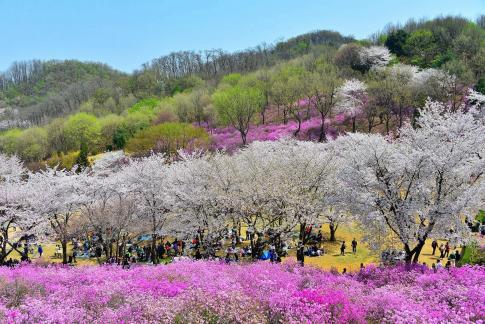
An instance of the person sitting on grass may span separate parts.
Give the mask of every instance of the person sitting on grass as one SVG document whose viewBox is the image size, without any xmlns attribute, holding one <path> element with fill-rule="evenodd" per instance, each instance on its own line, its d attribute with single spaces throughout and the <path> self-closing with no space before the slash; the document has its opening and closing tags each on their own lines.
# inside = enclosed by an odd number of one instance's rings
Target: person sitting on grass
<svg viewBox="0 0 485 324">
<path fill-rule="evenodd" d="M 423 262 L 422 266 L 421 267 L 421 272 L 424 273 L 427 269 L 428 271 L 428 267 L 426 263 L 427 262 Z"/>
<path fill-rule="evenodd" d="M 443 266 L 441 262 L 441 258 L 440 260 L 439 258 L 436 264 L 436 269 L 439 270 L 443 268 Z"/>
<path fill-rule="evenodd" d="M 445 269 L 450 270 L 451 266 L 451 262 L 450 261 L 446 261 L 448 262 L 445 264 Z"/>
</svg>

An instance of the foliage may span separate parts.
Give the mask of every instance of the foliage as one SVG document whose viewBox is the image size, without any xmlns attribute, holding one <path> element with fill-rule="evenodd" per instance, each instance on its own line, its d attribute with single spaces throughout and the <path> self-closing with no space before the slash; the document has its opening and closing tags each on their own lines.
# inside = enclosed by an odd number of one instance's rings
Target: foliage
<svg viewBox="0 0 485 324">
<path fill-rule="evenodd" d="M 207 146 L 209 139 L 208 135 L 204 129 L 187 124 L 181 123 L 165 123 L 150 127 L 137 133 L 134 137 L 129 140 L 126 145 L 126 151 L 131 154 L 138 155 L 143 155 L 152 151 L 157 152 L 172 154 L 176 153 L 180 149 L 192 149 Z"/>
<path fill-rule="evenodd" d="M 1 314 L 3 321 L 12 323 L 33 322 L 90 322 L 94 323 L 123 322 L 129 323 L 150 322 L 176 323 L 180 321 L 191 323 L 214 322 L 249 323 L 278 322 L 291 323 L 315 323 L 424 322 L 432 323 L 449 322 L 471 323 L 483 321 L 485 317 L 483 307 L 485 270 L 480 267 L 462 267 L 436 273 L 418 268 L 408 271 L 401 267 L 380 269 L 369 267 L 358 273 L 343 276 L 308 268 L 297 267 L 291 262 L 280 265 L 261 263 L 246 265 L 228 265 L 217 262 L 190 262 L 184 261 L 165 266 L 151 267 L 143 266 L 125 270 L 115 266 L 70 268 L 22 266 L 12 270 L 4 268 L 0 270 L 2 299 Z"/>
<path fill-rule="evenodd" d="M 218 115 L 224 125 L 231 125 L 239 131 L 241 136 L 243 145 L 245 145 L 247 140 L 247 134 L 254 115 L 260 110 L 264 100 L 263 94 L 259 89 L 236 85 L 226 88 L 220 88 L 213 96 L 213 101 L 218 113 Z"/>
<path fill-rule="evenodd" d="M 152 97 L 153 98 L 148 98 L 141 100 L 128 109 L 128 113 L 138 112 L 142 112 L 148 114 L 146 115 L 151 115 L 155 113 L 156 108 L 160 105 L 160 100 Z"/>
</svg>

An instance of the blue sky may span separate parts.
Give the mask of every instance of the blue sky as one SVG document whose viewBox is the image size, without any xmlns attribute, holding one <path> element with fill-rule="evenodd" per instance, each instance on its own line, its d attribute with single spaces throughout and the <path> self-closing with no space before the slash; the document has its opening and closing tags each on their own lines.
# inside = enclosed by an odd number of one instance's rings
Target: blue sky
<svg viewBox="0 0 485 324">
<path fill-rule="evenodd" d="M 196 50 L 216 48 L 232 51 L 254 46 L 263 42 L 270 43 L 318 29 L 329 29 L 363 39 L 391 22 L 404 22 L 409 18 L 432 18 L 441 14 L 461 15 L 473 19 L 485 13 L 485 0 L 319 0 L 205 0 L 136 0 L 0 0 L 0 71 L 5 70 L 13 61 L 33 59 L 74 59 L 103 62 L 129 73 L 151 59 L 178 50 Z"/>
</svg>

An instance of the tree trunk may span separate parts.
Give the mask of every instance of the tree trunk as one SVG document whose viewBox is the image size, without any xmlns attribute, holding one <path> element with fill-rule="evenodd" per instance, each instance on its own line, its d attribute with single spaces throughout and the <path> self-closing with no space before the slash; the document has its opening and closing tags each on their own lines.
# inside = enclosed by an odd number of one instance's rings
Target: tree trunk
<svg viewBox="0 0 485 324">
<path fill-rule="evenodd" d="M 306 233 L 305 231 L 306 227 L 306 223 L 300 223 L 300 227 L 299 240 L 303 243 L 301 244 L 305 244 L 306 240 Z"/>
<path fill-rule="evenodd" d="M 404 251 L 406 252 L 406 256 L 405 258 L 406 264 L 417 263 L 419 260 L 419 258 L 421 251 L 425 244 L 425 239 L 421 241 L 411 250 L 408 244 L 404 244 Z"/>
<path fill-rule="evenodd" d="M 297 137 L 300 132 L 301 128 L 301 118 L 299 117 L 295 117 L 296 121 L 297 119 L 298 127 L 294 133 L 294 136 Z"/>
<path fill-rule="evenodd" d="M 424 247 L 425 241 L 422 242 L 421 241 L 415 249 L 415 251 L 413 259 L 413 263 L 418 263 L 420 254 L 423 247 Z"/>
<path fill-rule="evenodd" d="M 152 258 L 153 264 L 158 264 L 158 256 L 156 252 L 157 235 L 156 234 L 152 234 L 152 244 L 151 248 Z"/>
<path fill-rule="evenodd" d="M 256 259 L 256 253 L 254 243 L 254 234 L 255 234 L 254 232 L 251 236 L 250 242 L 251 250 L 251 255 L 253 260 Z"/>
<path fill-rule="evenodd" d="M 62 250 L 62 256 L 63 260 L 62 262 L 63 264 L 67 264 L 68 263 L 67 256 L 67 242 L 64 238 L 61 242 Z"/>
<path fill-rule="evenodd" d="M 242 142 L 243 146 L 245 146 L 247 142 L 247 135 L 244 131 L 240 131 L 241 137 L 242 138 Z"/>
<path fill-rule="evenodd" d="M 399 129 L 402 128 L 403 120 L 402 105 L 401 103 L 399 106 Z"/>
<path fill-rule="evenodd" d="M 335 234 L 337 229 L 335 225 L 331 223 L 329 224 L 330 234 L 330 238 L 329 240 L 333 242 L 337 241 L 336 240 L 336 238 Z"/>
<path fill-rule="evenodd" d="M 355 133 L 356 131 L 356 117 L 352 117 L 352 132 Z"/>
<path fill-rule="evenodd" d="M 327 141 L 325 127 L 325 118 L 324 114 L 321 114 L 321 124 L 320 129 L 319 142 L 325 142 Z"/>
</svg>

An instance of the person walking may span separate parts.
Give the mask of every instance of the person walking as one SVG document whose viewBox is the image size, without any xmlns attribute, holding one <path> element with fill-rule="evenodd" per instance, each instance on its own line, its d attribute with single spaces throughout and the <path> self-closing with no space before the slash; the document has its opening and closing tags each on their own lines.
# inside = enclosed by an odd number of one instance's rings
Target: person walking
<svg viewBox="0 0 485 324">
<path fill-rule="evenodd" d="M 41 258 L 43 253 L 43 249 L 41 245 L 39 243 L 38 248 L 39 259 L 40 258 Z"/>
<path fill-rule="evenodd" d="M 445 250 L 444 244 L 442 243 L 439 248 L 440 252 L 440 258 L 444 258 Z"/>
<path fill-rule="evenodd" d="M 431 245 L 432 247 L 432 254 L 434 257 L 437 248 L 438 246 L 438 244 L 436 240 L 433 240 Z"/>
<path fill-rule="evenodd" d="M 298 244 L 297 253 L 297 261 L 301 264 L 299 265 L 304 266 L 304 247 L 302 243 L 301 242 Z"/>
<path fill-rule="evenodd" d="M 352 242 L 351 243 L 352 247 L 352 251 L 355 255 L 356 254 L 357 244 L 357 242 L 355 238 L 354 238 Z"/>
<path fill-rule="evenodd" d="M 345 241 L 343 241 L 341 246 L 340 249 L 341 253 L 340 255 L 344 256 L 345 254 L 346 244 L 345 246 Z"/>
<path fill-rule="evenodd" d="M 446 242 L 445 247 L 445 255 L 443 256 L 448 257 L 450 252 L 450 247 L 449 242 Z"/>
<path fill-rule="evenodd" d="M 58 258 L 62 258 L 62 249 L 60 245 L 56 245 L 56 249 L 55 256 Z"/>
<path fill-rule="evenodd" d="M 248 226 L 248 227 L 246 231 L 246 240 L 249 241 L 250 241 L 254 232 L 254 230 L 252 226 Z"/>
</svg>

